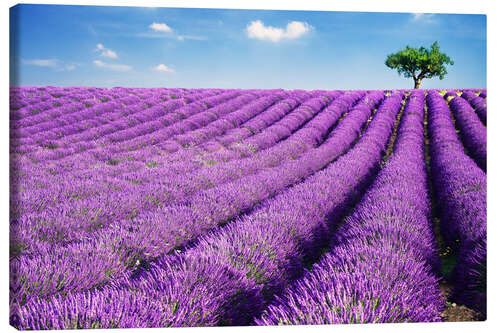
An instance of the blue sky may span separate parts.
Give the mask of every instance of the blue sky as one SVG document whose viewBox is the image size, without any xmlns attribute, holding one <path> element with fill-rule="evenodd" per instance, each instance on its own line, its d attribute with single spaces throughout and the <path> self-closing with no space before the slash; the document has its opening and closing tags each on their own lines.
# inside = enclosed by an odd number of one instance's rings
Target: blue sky
<svg viewBox="0 0 500 333">
<path fill-rule="evenodd" d="M 35 5 L 20 5 L 11 9 L 11 74 L 11 85 L 102 86 L 209 88 L 362 89 L 392 89 L 413 87 L 413 81 L 402 77 L 384 65 L 386 56 L 407 46 L 429 46 L 437 40 L 441 48 L 456 63 L 448 68 L 449 73 L 442 81 L 437 78 L 424 80 L 421 88 L 486 88 L 486 15 L 339 12 L 201 9 Z"/>
</svg>

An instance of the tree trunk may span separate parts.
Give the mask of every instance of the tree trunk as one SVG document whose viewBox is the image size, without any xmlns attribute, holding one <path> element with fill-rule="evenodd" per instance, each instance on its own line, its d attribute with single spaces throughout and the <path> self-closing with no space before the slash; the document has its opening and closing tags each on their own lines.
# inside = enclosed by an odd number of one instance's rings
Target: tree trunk
<svg viewBox="0 0 500 333">
<path fill-rule="evenodd" d="M 419 89 L 422 81 L 422 78 L 418 78 L 420 79 L 415 80 L 414 89 Z"/>
</svg>

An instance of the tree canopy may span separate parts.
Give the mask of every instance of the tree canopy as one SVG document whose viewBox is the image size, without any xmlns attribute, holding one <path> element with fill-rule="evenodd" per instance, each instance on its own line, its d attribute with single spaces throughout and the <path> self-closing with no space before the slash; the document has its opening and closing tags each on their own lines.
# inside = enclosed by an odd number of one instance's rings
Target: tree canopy
<svg viewBox="0 0 500 333">
<path fill-rule="evenodd" d="M 397 70 L 399 75 L 402 75 L 407 78 L 413 78 L 415 84 L 414 88 L 418 89 L 423 79 L 426 78 L 439 77 L 441 81 L 447 73 L 446 66 L 447 64 L 452 65 L 455 63 L 445 54 L 441 53 L 437 41 L 432 44 L 430 50 L 424 47 L 416 48 L 408 46 L 404 49 L 392 54 L 388 55 L 385 63 L 389 68 Z"/>
</svg>

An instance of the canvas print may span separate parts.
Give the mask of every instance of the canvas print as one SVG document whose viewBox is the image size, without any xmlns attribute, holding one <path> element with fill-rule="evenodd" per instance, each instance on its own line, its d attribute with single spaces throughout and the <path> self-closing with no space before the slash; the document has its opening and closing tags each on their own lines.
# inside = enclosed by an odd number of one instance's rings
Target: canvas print
<svg viewBox="0 0 500 333">
<path fill-rule="evenodd" d="M 36 5 L 21 4 L 10 8 L 10 325 L 20 330 L 35 330 L 276 325 L 317 325 L 459 321 L 486 320 L 486 228 L 487 162 L 486 14 L 406 13 Z"/>
</svg>

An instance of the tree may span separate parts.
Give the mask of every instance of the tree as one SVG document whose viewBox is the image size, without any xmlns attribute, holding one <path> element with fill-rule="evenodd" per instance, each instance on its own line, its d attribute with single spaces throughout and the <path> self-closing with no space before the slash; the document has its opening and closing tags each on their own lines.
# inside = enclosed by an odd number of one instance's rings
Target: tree
<svg viewBox="0 0 500 333">
<path fill-rule="evenodd" d="M 414 88 L 419 90 L 422 80 L 425 78 L 439 77 L 441 81 L 447 73 L 445 65 L 448 64 L 452 65 L 455 63 L 445 54 L 440 52 L 438 44 L 436 40 L 431 46 L 430 50 L 424 47 L 420 47 L 419 49 L 408 46 L 404 49 L 392 54 L 388 55 L 385 64 L 392 69 L 397 69 L 399 75 L 403 74 L 404 77 L 409 78 L 413 78 L 414 82 Z"/>
</svg>

